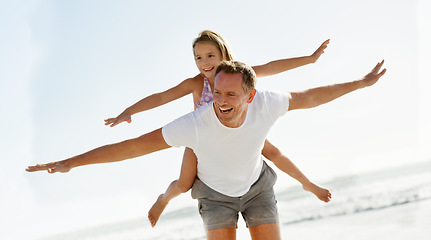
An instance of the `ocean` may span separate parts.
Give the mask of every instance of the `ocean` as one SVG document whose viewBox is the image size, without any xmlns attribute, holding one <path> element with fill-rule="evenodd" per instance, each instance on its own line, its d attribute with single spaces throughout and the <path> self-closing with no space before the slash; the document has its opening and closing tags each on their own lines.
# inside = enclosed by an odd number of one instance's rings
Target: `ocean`
<svg viewBox="0 0 431 240">
<path fill-rule="evenodd" d="M 276 193 L 279 211 L 281 232 L 283 239 L 344 239 L 358 240 L 363 239 L 431 239 L 431 161 L 357 175 L 339 177 L 322 184 L 332 191 L 332 200 L 329 204 L 321 202 L 314 196 L 298 187 L 292 187 Z M 205 239 L 205 234 L 196 206 L 189 206 L 175 211 L 164 213 L 155 228 L 150 228 L 145 215 L 141 218 L 85 229 L 78 231 L 58 234 L 40 239 L 41 240 L 101 240 L 144 240 L 148 239 L 157 240 L 170 240 L 179 239 L 198 240 Z M 251 239 L 241 217 L 236 239 Z"/>
</svg>

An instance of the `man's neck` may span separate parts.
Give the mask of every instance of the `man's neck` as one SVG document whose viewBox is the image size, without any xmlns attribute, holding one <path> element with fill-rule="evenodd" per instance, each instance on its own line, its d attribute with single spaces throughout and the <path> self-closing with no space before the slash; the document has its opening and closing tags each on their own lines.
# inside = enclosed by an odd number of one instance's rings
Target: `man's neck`
<svg viewBox="0 0 431 240">
<path fill-rule="evenodd" d="M 218 110 L 215 104 L 213 102 L 213 110 L 216 117 L 219 122 L 226 127 L 231 128 L 238 128 L 243 125 L 246 120 L 248 111 L 248 104 L 246 108 L 242 113 L 241 115 L 238 119 L 234 119 L 230 121 L 224 121 L 219 118 L 216 112 Z"/>
</svg>

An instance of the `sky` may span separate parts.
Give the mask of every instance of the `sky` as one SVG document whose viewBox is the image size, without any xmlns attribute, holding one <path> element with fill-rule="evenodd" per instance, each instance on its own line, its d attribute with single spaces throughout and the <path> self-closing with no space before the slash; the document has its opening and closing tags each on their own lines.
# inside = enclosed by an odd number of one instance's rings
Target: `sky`
<svg viewBox="0 0 431 240">
<path fill-rule="evenodd" d="M 236 59 L 254 66 L 278 59 L 310 55 L 325 39 L 331 39 L 328 49 L 316 63 L 258 80 L 258 89 L 292 91 L 359 79 L 370 71 L 378 61 L 385 60 L 386 74 L 375 86 L 357 91 L 316 109 L 292 111 L 279 120 L 267 138 L 285 153 L 310 179 L 319 183 L 340 176 L 366 172 L 430 160 L 431 110 L 429 60 L 431 36 L 430 2 L 425 0 L 303 1 L 122 1 L 37 1 L 0 1 L 0 140 L 1 159 L 0 178 L 0 239 L 36 239 L 58 233 L 145 216 L 152 203 L 179 174 L 183 148 L 174 148 L 119 163 L 80 167 L 66 174 L 27 173 L 23 170 L 29 165 L 61 160 L 103 145 L 139 136 L 160 127 L 193 109 L 192 98 L 188 96 L 164 106 L 133 116 L 131 124 L 121 124 L 113 128 L 104 126 L 104 119 L 116 116 L 127 107 L 146 96 L 169 88 L 198 73 L 193 59 L 191 43 L 200 31 L 208 29 L 218 32 L 228 41 Z M 167 211 L 195 203 L 187 193 L 167 207 Z M 279 171 L 278 190 L 298 184 Z"/>
</svg>

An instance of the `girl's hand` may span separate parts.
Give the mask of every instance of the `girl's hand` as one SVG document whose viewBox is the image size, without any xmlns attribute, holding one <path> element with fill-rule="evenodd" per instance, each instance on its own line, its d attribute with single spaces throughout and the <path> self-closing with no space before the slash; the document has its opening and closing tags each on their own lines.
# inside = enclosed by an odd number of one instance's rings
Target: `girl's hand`
<svg viewBox="0 0 431 240">
<path fill-rule="evenodd" d="M 113 127 L 117 125 L 122 122 L 127 121 L 129 123 L 131 123 L 131 115 L 125 112 L 123 112 L 115 118 L 109 118 L 105 120 L 105 125 L 110 125 L 110 127 Z"/>
<path fill-rule="evenodd" d="M 321 46 L 311 55 L 312 61 L 312 63 L 315 63 L 320 57 L 324 52 L 324 51 L 327 47 L 327 46 L 329 43 L 330 39 L 327 40 L 321 44 Z"/>
</svg>

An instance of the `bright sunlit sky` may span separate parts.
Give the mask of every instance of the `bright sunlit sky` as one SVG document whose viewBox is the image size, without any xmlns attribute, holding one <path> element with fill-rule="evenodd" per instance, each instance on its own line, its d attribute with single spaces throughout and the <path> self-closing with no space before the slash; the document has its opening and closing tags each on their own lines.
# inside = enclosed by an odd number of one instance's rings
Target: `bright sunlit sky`
<svg viewBox="0 0 431 240">
<path fill-rule="evenodd" d="M 191 96 L 132 117 L 132 123 L 111 128 L 104 126 L 104 119 L 117 116 L 124 109 L 147 95 L 167 89 L 198 73 L 193 58 L 191 44 L 200 31 L 209 29 L 220 33 L 230 44 L 236 59 L 252 65 L 263 64 L 271 60 L 309 55 L 326 39 L 331 38 L 329 46 L 317 63 L 259 80 L 258 89 L 291 91 L 357 79 L 368 73 L 378 61 L 385 59 L 386 75 L 373 87 L 360 90 L 317 109 L 289 112 L 275 124 L 268 138 L 298 165 L 310 179 L 319 183 L 341 176 L 409 164 L 430 159 L 431 108 L 429 65 L 431 35 L 430 2 L 426 0 L 298 1 L 91 1 L 1 1 L 0 6 L 0 148 L 1 152 L 0 185 L 0 239 L 32 239 L 91 226 L 146 216 L 152 203 L 179 174 L 183 148 L 174 148 L 120 163 L 80 167 L 66 174 L 25 173 L 25 166 L 64 159 L 102 145 L 138 136 L 160 127 L 193 109 Z M 188 193 L 171 203 L 167 211 L 195 203 Z M 299 184 L 280 172 L 276 190 Z"/>
</svg>

